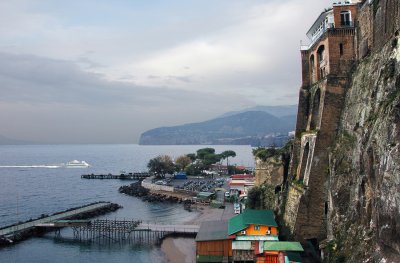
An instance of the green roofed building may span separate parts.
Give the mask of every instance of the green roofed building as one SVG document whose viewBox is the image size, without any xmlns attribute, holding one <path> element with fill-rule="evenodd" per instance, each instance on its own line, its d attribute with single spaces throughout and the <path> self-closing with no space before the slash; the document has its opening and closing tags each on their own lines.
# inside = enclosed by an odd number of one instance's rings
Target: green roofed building
<svg viewBox="0 0 400 263">
<path fill-rule="evenodd" d="M 274 218 L 274 214 L 272 210 L 261 210 L 245 209 L 242 214 L 240 214 L 230 219 L 228 229 L 229 235 L 274 235 L 278 235 L 277 228 L 278 226 Z M 247 231 L 245 233 L 241 231 Z"/>
<path fill-rule="evenodd" d="M 272 210 L 259 210 L 245 209 L 243 213 L 231 218 L 229 221 L 208 221 L 202 223 L 196 238 L 196 257 L 197 262 L 257 262 L 296 263 L 303 262 L 299 253 L 303 251 L 302 245 L 298 242 L 278 241 L 278 226 L 274 218 L 274 214 Z"/>
</svg>

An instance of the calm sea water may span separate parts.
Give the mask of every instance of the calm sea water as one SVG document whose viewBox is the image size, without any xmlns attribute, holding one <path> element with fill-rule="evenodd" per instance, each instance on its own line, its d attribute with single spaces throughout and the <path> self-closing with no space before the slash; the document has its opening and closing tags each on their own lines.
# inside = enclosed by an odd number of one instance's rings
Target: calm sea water
<svg viewBox="0 0 400 263">
<path fill-rule="evenodd" d="M 29 145 L 25 146 L 0 146 L 0 226 L 38 217 L 42 214 L 48 214 L 97 201 L 109 201 L 121 204 L 124 208 L 102 217 L 114 219 L 131 218 L 139 218 L 143 220 L 153 220 L 178 223 L 189 220 L 197 215 L 184 211 L 181 205 L 173 204 L 152 204 L 143 202 L 136 198 L 119 194 L 117 189 L 122 185 L 129 184 L 129 181 L 111 180 L 86 180 L 79 178 L 82 173 L 118 173 L 122 170 L 129 172 L 145 171 L 148 160 L 160 154 L 167 154 L 173 157 L 193 152 L 206 146 L 155 146 L 121 145 Z M 49 233 L 42 237 L 29 239 L 14 246 L 0 249 L 0 262 L 94 262 L 98 263 L 119 262 L 165 262 L 163 255 L 159 248 L 151 245 L 123 244 L 99 244 L 95 243 L 87 244 L 74 241 L 70 230 L 66 229 L 61 232 L 62 239 L 55 239 L 53 233 Z M 253 166 L 254 162 L 252 156 L 250 146 L 212 146 L 218 153 L 227 150 L 234 150 L 238 156 L 229 161 L 238 165 Z M 92 165 L 88 169 L 45 168 L 6 168 L 1 166 L 25 166 L 48 165 L 68 162 L 75 159 L 83 160 Z"/>
</svg>

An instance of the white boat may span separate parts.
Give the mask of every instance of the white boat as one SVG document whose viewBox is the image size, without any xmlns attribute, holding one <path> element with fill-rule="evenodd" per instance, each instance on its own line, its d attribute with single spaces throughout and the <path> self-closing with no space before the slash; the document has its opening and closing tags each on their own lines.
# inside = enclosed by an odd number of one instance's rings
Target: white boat
<svg viewBox="0 0 400 263">
<path fill-rule="evenodd" d="M 74 160 L 72 161 L 71 161 L 65 164 L 65 167 L 68 168 L 88 168 L 90 166 L 87 162 L 83 161 Z"/>
</svg>

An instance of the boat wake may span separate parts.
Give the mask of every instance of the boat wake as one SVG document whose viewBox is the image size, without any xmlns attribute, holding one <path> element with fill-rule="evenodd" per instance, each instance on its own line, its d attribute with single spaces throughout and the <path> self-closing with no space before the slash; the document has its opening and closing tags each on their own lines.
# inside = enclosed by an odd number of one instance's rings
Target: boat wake
<svg viewBox="0 0 400 263">
<path fill-rule="evenodd" d="M 61 168 L 65 167 L 65 165 L 0 165 L 0 168 L 45 168 L 52 169 Z"/>
<path fill-rule="evenodd" d="M 20 168 L 18 169 L 25 168 L 45 168 L 49 169 L 66 168 L 87 168 L 91 166 L 86 162 L 84 161 L 80 161 L 74 160 L 66 163 L 57 164 L 43 165 L 0 165 L 0 168 Z"/>
</svg>

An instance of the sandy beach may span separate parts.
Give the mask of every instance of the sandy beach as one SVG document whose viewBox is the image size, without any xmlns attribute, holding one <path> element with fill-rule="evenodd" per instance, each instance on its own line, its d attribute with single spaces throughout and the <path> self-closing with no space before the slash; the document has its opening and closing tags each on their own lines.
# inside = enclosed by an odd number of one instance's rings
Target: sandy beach
<svg viewBox="0 0 400 263">
<path fill-rule="evenodd" d="M 189 263 L 196 262 L 196 248 L 194 238 L 180 237 L 169 237 L 162 242 L 161 249 L 165 255 L 168 262 L 175 263 Z M 200 214 L 193 219 L 184 223 L 188 224 L 200 224 L 205 221 L 225 220 L 230 218 L 234 215 L 233 208 L 232 204 L 227 203 L 225 209 L 217 209 L 209 207 L 210 206 L 200 207 L 196 212 Z"/>
</svg>

